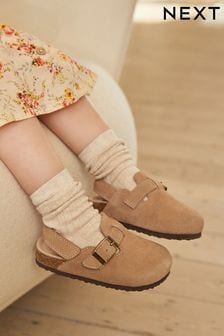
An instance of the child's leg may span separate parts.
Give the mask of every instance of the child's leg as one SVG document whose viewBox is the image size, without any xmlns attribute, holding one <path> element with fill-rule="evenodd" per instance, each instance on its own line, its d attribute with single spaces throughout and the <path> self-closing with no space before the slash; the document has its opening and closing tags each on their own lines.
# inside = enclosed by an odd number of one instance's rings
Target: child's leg
<svg viewBox="0 0 224 336">
<path fill-rule="evenodd" d="M 131 228 L 135 228 L 142 232 L 146 232 L 165 237 L 170 237 L 168 233 L 173 237 L 180 239 L 184 238 L 189 239 L 200 236 L 203 225 L 203 219 L 197 212 L 181 203 L 170 195 L 164 192 L 164 187 L 160 184 L 147 178 L 147 176 L 142 176 L 142 172 L 135 166 L 128 148 L 122 139 L 118 138 L 113 130 L 108 127 L 100 117 L 85 97 L 82 97 L 78 102 L 65 109 L 60 110 L 53 114 L 46 115 L 42 117 L 43 122 L 57 134 L 79 157 L 84 163 L 87 169 L 95 178 L 94 189 L 100 197 L 106 199 L 108 202 L 104 211 L 112 217 L 124 223 L 132 225 Z M 122 193 L 122 189 L 129 189 L 129 193 Z M 144 197 L 151 192 L 150 197 Z M 129 204 L 127 207 L 127 201 L 129 196 Z M 130 191 L 136 187 L 135 192 Z M 110 197 L 113 193 L 114 197 Z"/>
<path fill-rule="evenodd" d="M 97 112 L 89 102 L 85 96 L 83 96 L 75 103 L 67 107 L 54 112 L 55 113 L 45 114 L 37 117 L 43 122 L 74 151 L 74 153 L 78 154 L 95 138 L 101 133 L 108 129 L 109 127 L 103 120 Z"/>
<path fill-rule="evenodd" d="M 31 200 L 42 217 L 44 224 L 50 227 L 54 227 L 66 237 L 81 247 L 93 244 L 97 244 L 103 237 L 99 229 L 100 221 L 100 215 L 97 210 L 93 208 L 87 197 L 81 187 L 81 183 L 74 180 L 57 156 L 46 134 L 37 118 L 33 117 L 20 121 L 10 123 L 0 127 L 0 158 L 13 174 L 25 192 L 29 195 Z"/>
<path fill-rule="evenodd" d="M 91 174 L 95 176 L 96 179 L 105 178 L 106 181 L 117 187 L 124 187 L 128 189 L 134 188 L 136 184 L 133 177 L 139 169 L 135 167 L 129 149 L 122 139 L 118 138 L 115 133 L 103 120 L 85 96 L 83 96 L 74 104 L 64 109 L 59 110 L 54 113 L 42 115 L 38 117 L 59 137 L 70 147 L 73 152 L 79 155 L 79 157 L 84 163 Z"/>
<path fill-rule="evenodd" d="M 35 190 L 52 177 L 58 173 L 64 168 L 62 164 L 54 151 L 38 119 L 34 117 L 16 122 L 12 122 L 1 127 L 0 128 L 0 158 L 16 178 L 21 186 L 27 194 L 31 194 Z"/>
</svg>

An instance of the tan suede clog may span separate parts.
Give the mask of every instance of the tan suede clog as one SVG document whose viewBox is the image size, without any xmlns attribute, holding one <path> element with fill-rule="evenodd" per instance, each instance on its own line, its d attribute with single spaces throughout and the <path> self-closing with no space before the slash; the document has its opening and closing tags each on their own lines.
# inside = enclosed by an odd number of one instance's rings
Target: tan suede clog
<svg viewBox="0 0 224 336">
<path fill-rule="evenodd" d="M 44 225 L 41 237 L 37 240 L 36 247 L 36 263 L 41 267 L 57 274 L 107 287 L 131 291 L 138 291 L 155 287 L 165 280 L 169 274 L 172 262 L 171 256 L 168 250 L 159 244 L 143 238 L 125 228 L 122 224 L 102 213 L 101 216 L 101 230 L 105 238 L 96 246 L 90 246 L 82 249 L 65 238 L 55 230 Z"/>
<path fill-rule="evenodd" d="M 193 209 L 183 204 L 177 200 L 167 192 L 167 187 L 161 183 L 150 178 L 144 173 L 140 171 L 135 174 L 134 178 L 137 185 L 134 189 L 130 191 L 126 189 L 118 189 L 106 182 L 102 179 L 94 181 L 94 190 L 97 195 L 93 200 L 94 207 L 112 217 L 123 224 L 129 229 L 134 229 L 134 230 L 158 237 L 173 239 L 193 239 L 200 238 L 204 223 L 203 219 L 199 213 Z"/>
</svg>

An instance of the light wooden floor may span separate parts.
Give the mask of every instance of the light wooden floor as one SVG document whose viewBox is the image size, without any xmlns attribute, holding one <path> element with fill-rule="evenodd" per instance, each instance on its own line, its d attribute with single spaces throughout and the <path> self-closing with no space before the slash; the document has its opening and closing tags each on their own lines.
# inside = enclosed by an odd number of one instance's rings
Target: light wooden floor
<svg viewBox="0 0 224 336">
<path fill-rule="evenodd" d="M 158 25 L 137 24 L 134 28 L 125 66 L 121 80 L 121 84 L 127 95 L 133 110 L 138 130 L 139 148 L 139 166 L 159 177 L 168 185 L 170 192 L 202 212 L 206 220 L 204 235 L 200 240 L 181 242 L 158 240 L 169 248 L 174 257 L 172 273 L 165 283 L 153 290 L 139 293 L 129 293 L 110 290 L 55 276 L 51 277 L 8 308 L 0 316 L 0 336 L 65 336 L 78 335 L 117 336 L 121 335 L 156 336 L 172 335 L 179 336 L 224 336 L 224 166 L 224 100 L 223 96 L 224 80 L 224 29 L 188 22 L 187 24 L 173 23 Z"/>
</svg>

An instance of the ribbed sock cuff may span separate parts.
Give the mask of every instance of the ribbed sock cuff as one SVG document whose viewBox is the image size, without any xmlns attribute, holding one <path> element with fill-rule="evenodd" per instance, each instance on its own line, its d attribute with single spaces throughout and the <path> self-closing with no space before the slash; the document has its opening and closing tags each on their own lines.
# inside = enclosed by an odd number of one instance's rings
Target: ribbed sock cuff
<svg viewBox="0 0 224 336">
<path fill-rule="evenodd" d="M 55 195 L 57 192 L 62 190 L 66 191 L 74 182 L 74 180 L 67 168 L 66 168 L 54 176 L 49 180 L 43 184 L 29 196 L 32 202 L 35 206 L 37 206 Z"/>
<path fill-rule="evenodd" d="M 85 164 L 91 161 L 96 160 L 101 154 L 109 149 L 113 143 L 117 143 L 118 140 L 123 143 L 124 142 L 123 140 L 118 138 L 115 132 L 111 129 L 107 129 L 107 130 L 98 135 L 90 144 L 85 147 L 79 155 L 79 157 Z"/>
</svg>

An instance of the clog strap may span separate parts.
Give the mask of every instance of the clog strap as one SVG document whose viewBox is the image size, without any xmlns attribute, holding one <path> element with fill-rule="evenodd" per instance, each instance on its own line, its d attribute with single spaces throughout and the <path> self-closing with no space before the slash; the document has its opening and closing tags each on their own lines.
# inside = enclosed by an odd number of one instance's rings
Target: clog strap
<svg viewBox="0 0 224 336">
<path fill-rule="evenodd" d="M 93 250 L 90 256 L 83 260 L 82 265 L 87 268 L 92 269 L 99 269 L 102 267 L 111 260 L 114 256 L 119 254 L 120 250 L 120 245 L 124 237 L 124 233 L 120 228 L 116 226 L 111 222 L 111 226 L 107 229 L 108 235 L 105 236 Z M 103 214 L 103 220 L 107 221 L 109 224 L 110 218 Z"/>
<path fill-rule="evenodd" d="M 63 237 L 60 233 L 58 233 L 55 229 L 47 227 L 46 225 L 43 225 L 42 232 L 44 240 L 47 246 L 48 246 L 60 256 L 67 260 L 71 259 L 78 255 L 81 251 L 79 247 L 72 242 Z"/>
<path fill-rule="evenodd" d="M 123 202 L 131 208 L 134 209 L 137 207 L 140 202 L 152 192 L 162 187 L 166 190 L 166 187 L 162 184 L 155 181 L 149 178 L 145 178 L 147 179 L 142 180 L 133 190 L 129 191 L 129 193 L 124 197 Z"/>
</svg>

